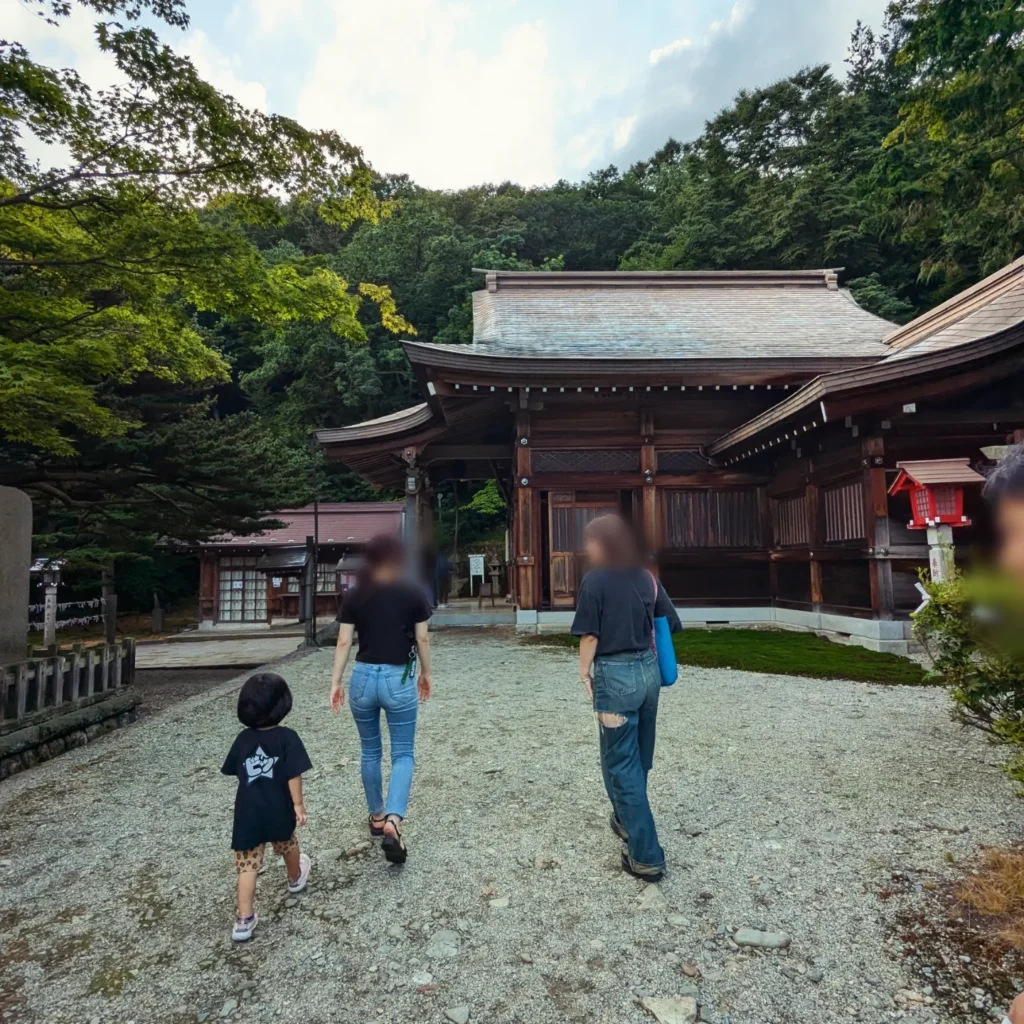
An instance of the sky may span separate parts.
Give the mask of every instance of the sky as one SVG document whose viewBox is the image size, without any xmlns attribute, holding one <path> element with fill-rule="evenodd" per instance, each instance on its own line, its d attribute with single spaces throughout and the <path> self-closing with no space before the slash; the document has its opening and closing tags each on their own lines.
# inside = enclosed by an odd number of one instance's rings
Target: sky
<svg viewBox="0 0 1024 1024">
<path fill-rule="evenodd" d="M 359 146 L 378 172 L 407 173 L 422 186 L 449 189 L 510 179 L 528 187 L 581 178 L 594 169 L 646 159 L 670 137 L 685 141 L 698 135 L 705 120 L 727 105 L 740 88 L 762 86 L 808 65 L 829 62 L 840 75 L 849 38 L 858 19 L 878 29 L 887 0 L 190 0 L 191 25 L 183 33 L 163 26 L 160 34 L 177 49 L 189 54 L 204 77 L 248 106 L 293 117 L 310 128 L 331 128 Z M 33 57 L 55 66 L 73 66 L 96 88 L 114 81 L 117 73 L 93 44 L 92 18 L 79 11 L 57 29 L 50 29 L 18 0 L 0 0 L 0 35 L 26 43 Z"/>
</svg>

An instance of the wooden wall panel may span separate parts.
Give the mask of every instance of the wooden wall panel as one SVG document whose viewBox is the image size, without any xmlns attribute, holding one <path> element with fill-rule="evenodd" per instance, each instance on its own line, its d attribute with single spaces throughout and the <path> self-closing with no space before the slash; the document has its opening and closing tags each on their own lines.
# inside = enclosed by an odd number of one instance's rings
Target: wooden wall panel
<svg viewBox="0 0 1024 1024">
<path fill-rule="evenodd" d="M 835 543 L 864 539 L 866 535 L 863 480 L 856 478 L 823 489 L 821 497 L 823 508 L 824 542 Z"/>
<path fill-rule="evenodd" d="M 759 548 L 763 546 L 761 514 L 757 489 L 711 490 L 679 490 L 664 490 L 664 546 L 669 549 L 714 548 Z"/>
<path fill-rule="evenodd" d="M 772 501 L 773 517 L 774 545 L 782 547 L 807 547 L 809 540 L 807 517 L 807 500 L 805 492 L 795 496 Z"/>
</svg>

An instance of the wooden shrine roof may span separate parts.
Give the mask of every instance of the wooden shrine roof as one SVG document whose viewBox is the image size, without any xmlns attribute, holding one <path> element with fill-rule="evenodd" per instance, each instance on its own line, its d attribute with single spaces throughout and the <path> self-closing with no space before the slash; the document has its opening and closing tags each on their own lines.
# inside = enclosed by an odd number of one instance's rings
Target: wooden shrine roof
<svg viewBox="0 0 1024 1024">
<path fill-rule="evenodd" d="M 915 483 L 921 486 L 936 484 L 965 483 L 982 483 L 985 478 L 971 467 L 969 458 L 952 458 L 897 462 L 896 468 L 904 473 Z M 894 493 L 895 483 L 889 492 Z"/>
<path fill-rule="evenodd" d="M 885 339 L 890 352 L 888 359 L 900 359 L 929 352 L 952 348 L 988 337 L 1024 322 L 1024 257 L 900 328 Z"/>
<path fill-rule="evenodd" d="M 935 394 L 935 381 L 949 379 L 949 392 L 956 393 L 968 372 L 1006 376 L 992 360 L 1024 344 L 1024 257 L 893 332 L 885 339 L 889 355 L 872 365 L 823 374 L 775 406 L 725 434 L 708 447 L 708 454 L 728 465 L 751 456 L 841 416 L 893 402 L 901 393 L 910 398 L 915 386 L 928 386 Z"/>
<path fill-rule="evenodd" d="M 882 339 L 894 329 L 892 324 L 862 309 L 847 292 L 839 289 L 835 270 L 810 271 L 692 272 L 486 272 L 486 289 L 473 293 L 474 341 L 470 347 L 413 343 L 407 349 L 429 362 L 429 351 L 457 349 L 468 355 L 525 356 L 533 358 L 694 359 L 764 359 L 882 357 L 887 353 Z"/>
<path fill-rule="evenodd" d="M 403 509 L 402 503 L 386 502 L 321 502 L 318 510 L 319 544 L 364 544 L 375 535 L 382 533 L 393 533 L 398 531 Z M 268 518 L 283 522 L 283 527 L 268 529 L 258 534 L 240 536 L 228 535 L 200 545 L 203 548 L 284 548 L 304 545 L 306 537 L 314 534 L 315 506 L 309 505 L 303 508 L 280 510 Z"/>
</svg>

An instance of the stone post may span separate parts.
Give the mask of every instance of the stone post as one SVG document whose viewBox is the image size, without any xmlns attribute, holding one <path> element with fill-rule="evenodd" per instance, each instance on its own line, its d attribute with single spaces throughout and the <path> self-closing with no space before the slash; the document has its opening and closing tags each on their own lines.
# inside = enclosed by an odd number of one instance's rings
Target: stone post
<svg viewBox="0 0 1024 1024">
<path fill-rule="evenodd" d="M 44 647 L 49 648 L 56 644 L 57 592 L 57 584 L 48 582 L 45 586 L 44 607 Z"/>
<path fill-rule="evenodd" d="M 24 659 L 27 651 L 29 587 L 31 561 L 32 509 L 31 499 L 23 492 L 14 488 L 0 487 L 0 535 L 3 539 L 0 549 L 0 664 L 11 663 Z"/>
<path fill-rule="evenodd" d="M 929 565 L 931 577 L 934 581 L 944 582 L 952 578 L 955 568 L 953 538 L 953 531 L 950 525 L 943 524 L 927 528 L 927 536 L 929 547 Z"/>
</svg>

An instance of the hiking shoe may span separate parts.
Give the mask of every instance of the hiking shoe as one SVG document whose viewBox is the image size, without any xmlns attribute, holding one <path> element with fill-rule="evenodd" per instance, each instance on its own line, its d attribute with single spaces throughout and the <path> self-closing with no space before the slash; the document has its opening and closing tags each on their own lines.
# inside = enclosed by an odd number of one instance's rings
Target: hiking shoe
<svg viewBox="0 0 1024 1024">
<path fill-rule="evenodd" d="M 232 933 L 232 940 L 238 942 L 246 941 L 250 939 L 258 923 L 258 916 L 254 909 L 253 915 L 246 917 L 236 917 Z"/>
<path fill-rule="evenodd" d="M 299 857 L 300 871 L 298 878 L 293 881 L 289 878 L 288 887 L 288 892 L 292 894 L 296 894 L 302 891 L 306 887 L 311 869 L 311 859 L 307 854 L 303 853 Z"/>
</svg>

